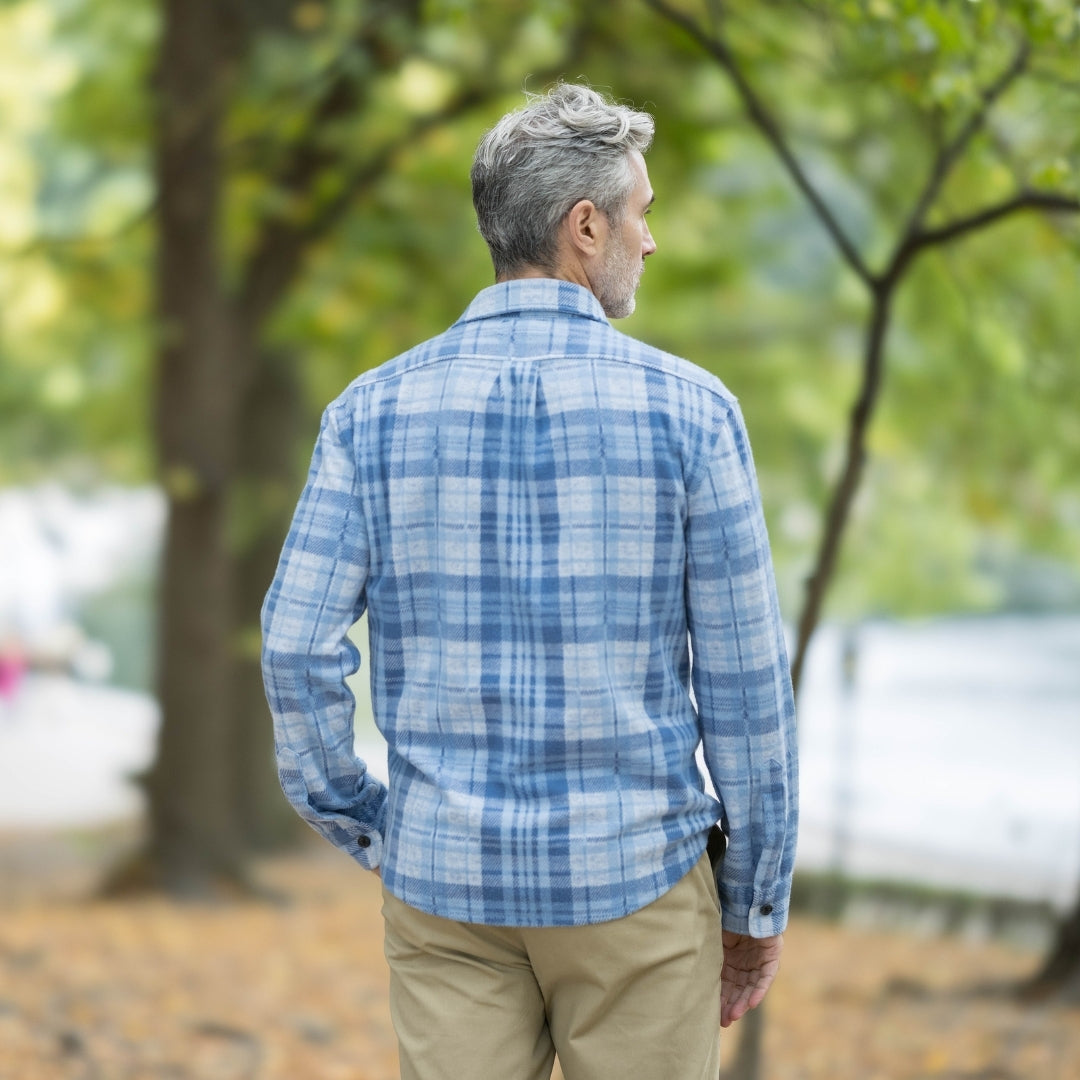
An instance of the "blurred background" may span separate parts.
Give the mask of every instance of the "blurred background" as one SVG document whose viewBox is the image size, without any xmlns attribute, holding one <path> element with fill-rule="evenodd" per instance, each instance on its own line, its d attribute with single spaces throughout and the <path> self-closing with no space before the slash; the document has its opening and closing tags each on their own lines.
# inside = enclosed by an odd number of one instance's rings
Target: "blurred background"
<svg viewBox="0 0 1080 1080">
<path fill-rule="evenodd" d="M 356 375 L 448 326 L 492 275 L 471 211 L 467 173 L 477 140 L 496 118 L 557 78 L 582 79 L 657 116 L 649 169 L 657 200 L 650 223 L 658 244 L 626 331 L 713 370 L 741 400 L 756 455 L 798 686 L 803 778 L 799 910 L 865 929 L 954 935 L 1026 949 L 1014 972 L 1018 996 L 1059 1006 L 1080 996 L 1080 121 L 1080 16 L 1073 0 L 1017 2 L 615 0 L 603 5 L 446 0 L 2 0 L 0 13 L 0 904 L 89 896 L 246 897 L 266 855 L 294 852 L 305 838 L 278 790 L 258 666 L 258 614 L 305 472 L 323 406 Z M 750 1024 L 731 1076 L 846 1076 L 837 1061 L 783 1071 L 783 1050 Z M 1052 1076 L 1069 1049 L 1042 1041 L 1040 1065 L 957 1072 L 949 1056 L 849 1075 Z M 91 1060 L 90 1037 L 68 1021 L 68 1042 L 45 1039 L 15 1078 Z M 365 667 L 356 678 L 358 752 L 383 776 L 386 757 L 370 714 Z M 190 1075 L 279 1075 L 242 1055 Z M 38 1032 L 16 999 L 0 993 L 0 1047 L 6 1016 Z"/>
</svg>

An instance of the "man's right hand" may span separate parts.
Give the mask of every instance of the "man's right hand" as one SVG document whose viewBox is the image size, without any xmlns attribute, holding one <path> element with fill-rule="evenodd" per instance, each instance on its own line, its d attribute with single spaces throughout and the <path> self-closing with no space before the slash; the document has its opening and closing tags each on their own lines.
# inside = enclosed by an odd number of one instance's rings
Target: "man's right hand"
<svg viewBox="0 0 1080 1080">
<path fill-rule="evenodd" d="M 721 1027 L 728 1027 L 750 1010 L 758 1006 L 764 998 L 778 970 L 783 943 L 783 934 L 760 939 L 724 930 L 723 935 L 724 956 L 721 977 Z"/>
</svg>

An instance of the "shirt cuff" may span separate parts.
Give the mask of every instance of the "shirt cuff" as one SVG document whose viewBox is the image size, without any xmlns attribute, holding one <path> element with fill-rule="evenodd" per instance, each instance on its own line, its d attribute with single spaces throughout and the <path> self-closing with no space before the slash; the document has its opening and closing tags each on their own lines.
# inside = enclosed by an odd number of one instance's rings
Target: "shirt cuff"
<svg viewBox="0 0 1080 1080">
<path fill-rule="evenodd" d="M 381 834 L 374 829 L 350 821 L 343 825 L 340 818 L 329 823 L 327 828 L 320 829 L 334 845 L 348 854 L 364 869 L 373 870 L 381 865 L 383 842 Z"/>
<path fill-rule="evenodd" d="M 784 901 L 768 901 L 753 905 L 748 911 L 734 911 L 725 907 L 722 912 L 722 925 L 724 930 L 756 938 L 765 938 L 783 933 L 786 928 L 788 919 L 788 903 Z"/>
<path fill-rule="evenodd" d="M 375 870 L 381 865 L 382 845 L 382 838 L 378 833 L 363 831 L 356 837 L 354 858 L 364 869 Z"/>
</svg>

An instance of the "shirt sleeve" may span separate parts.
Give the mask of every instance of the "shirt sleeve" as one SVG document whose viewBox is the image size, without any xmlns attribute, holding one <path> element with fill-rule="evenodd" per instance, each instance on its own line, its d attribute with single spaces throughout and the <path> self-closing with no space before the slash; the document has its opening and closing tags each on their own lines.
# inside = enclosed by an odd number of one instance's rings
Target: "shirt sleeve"
<svg viewBox="0 0 1080 1080">
<path fill-rule="evenodd" d="M 709 453 L 688 487 L 687 526 L 687 611 L 692 653 L 692 683 L 700 717 L 705 761 L 722 807 L 721 823 L 730 840 L 718 877 L 724 929 L 761 938 L 782 932 L 787 922 L 797 829 L 798 775 L 795 711 L 786 649 L 764 519 L 747 436 L 738 406 L 730 401 Z"/>
<path fill-rule="evenodd" d="M 370 773 L 353 750 L 355 700 L 344 679 L 358 671 L 361 656 L 346 634 L 365 611 L 370 547 L 357 490 L 358 481 L 350 438 L 340 430 L 333 405 L 325 412 L 307 482 L 298 503 L 273 582 L 262 607 L 262 664 L 265 689 L 273 717 L 278 770 L 284 792 L 300 815 L 314 828 L 370 870 L 380 865 L 386 798 L 386 787 Z"/>
</svg>

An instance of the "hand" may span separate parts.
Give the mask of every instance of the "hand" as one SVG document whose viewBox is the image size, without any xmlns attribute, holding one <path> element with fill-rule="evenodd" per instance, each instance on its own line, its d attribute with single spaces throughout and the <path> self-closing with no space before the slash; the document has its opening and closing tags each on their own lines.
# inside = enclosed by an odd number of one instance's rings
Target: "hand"
<svg viewBox="0 0 1080 1080">
<path fill-rule="evenodd" d="M 750 1010 L 758 1006 L 764 998 L 778 970 L 783 943 L 783 934 L 760 939 L 728 931 L 723 931 L 724 956 L 721 977 L 721 1027 L 728 1027 Z"/>
</svg>

